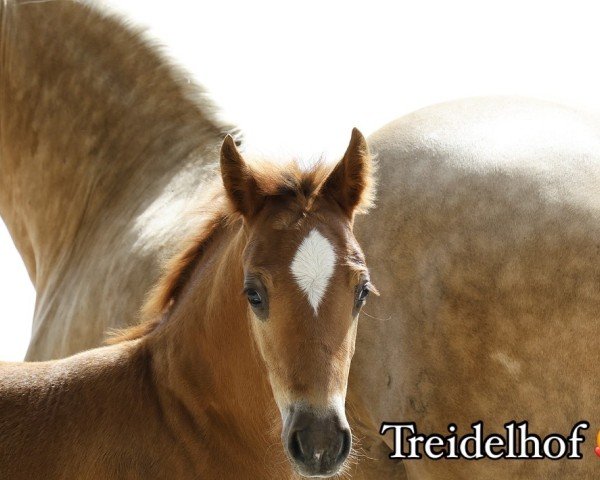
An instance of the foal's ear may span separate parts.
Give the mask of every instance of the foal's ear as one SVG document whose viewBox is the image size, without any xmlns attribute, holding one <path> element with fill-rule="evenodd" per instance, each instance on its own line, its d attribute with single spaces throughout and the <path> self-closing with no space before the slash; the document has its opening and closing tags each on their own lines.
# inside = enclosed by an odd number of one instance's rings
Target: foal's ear
<svg viewBox="0 0 600 480">
<path fill-rule="evenodd" d="M 326 180 L 321 192 L 335 199 L 347 215 L 351 217 L 357 208 L 361 206 L 366 206 L 370 203 L 372 162 L 367 143 L 359 129 L 353 128 L 350 143 L 343 158 L 339 161 Z"/>
<path fill-rule="evenodd" d="M 248 166 L 239 152 L 231 135 L 227 135 L 224 140 L 222 145 L 220 157 L 220 165 L 222 180 L 228 197 L 233 204 L 237 211 L 247 218 L 253 216 L 260 208 L 264 199 L 252 171 Z"/>
</svg>

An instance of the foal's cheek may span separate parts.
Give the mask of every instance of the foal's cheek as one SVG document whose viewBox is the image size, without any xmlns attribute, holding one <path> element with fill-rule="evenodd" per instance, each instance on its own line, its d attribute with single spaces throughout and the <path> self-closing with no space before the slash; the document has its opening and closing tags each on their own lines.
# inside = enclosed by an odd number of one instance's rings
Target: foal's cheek
<svg viewBox="0 0 600 480">
<path fill-rule="evenodd" d="M 351 338 L 349 347 L 350 361 L 354 357 L 356 341 L 357 333 L 357 318 L 354 318 L 354 321 L 352 326 L 351 327 Z"/>
<path fill-rule="evenodd" d="M 276 335 L 273 328 L 269 324 L 253 318 L 252 321 L 252 331 L 255 343 L 264 365 L 273 394 L 274 398 L 280 409 L 284 406 L 289 404 L 291 400 L 289 394 L 289 386 L 284 372 L 286 372 L 284 355 L 277 351 L 277 343 L 274 338 Z"/>
<path fill-rule="evenodd" d="M 261 356 L 265 359 L 265 331 L 264 333 L 265 326 L 263 321 L 254 314 L 250 308 L 250 316 L 251 330 L 253 335 L 253 339 L 260 352 Z"/>
<path fill-rule="evenodd" d="M 251 330 L 253 335 L 253 339 L 264 363 L 266 367 L 270 370 L 273 364 L 273 360 L 277 358 L 277 352 L 275 350 L 274 332 L 271 323 L 270 319 L 268 323 L 262 320 L 252 313 L 251 324 Z"/>
</svg>

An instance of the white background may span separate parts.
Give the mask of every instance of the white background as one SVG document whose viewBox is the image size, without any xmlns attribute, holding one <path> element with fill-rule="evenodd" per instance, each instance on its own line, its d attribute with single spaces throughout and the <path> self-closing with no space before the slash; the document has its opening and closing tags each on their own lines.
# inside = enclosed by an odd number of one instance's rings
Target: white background
<svg viewBox="0 0 600 480">
<path fill-rule="evenodd" d="M 243 127 L 248 144 L 264 151 L 280 149 L 308 153 L 341 153 L 352 126 L 358 126 L 366 135 L 398 116 L 433 103 L 467 96 L 495 94 L 533 96 L 600 111 L 600 31 L 595 2 L 422 0 L 402 1 L 245 1 L 167 1 L 110 0 L 135 24 L 149 27 L 149 34 L 165 45 L 170 55 L 191 73 L 191 78 L 205 85 L 227 118 Z M 28 343 L 35 293 L 5 228 L 0 224 L 0 360 L 21 360 Z"/>
</svg>

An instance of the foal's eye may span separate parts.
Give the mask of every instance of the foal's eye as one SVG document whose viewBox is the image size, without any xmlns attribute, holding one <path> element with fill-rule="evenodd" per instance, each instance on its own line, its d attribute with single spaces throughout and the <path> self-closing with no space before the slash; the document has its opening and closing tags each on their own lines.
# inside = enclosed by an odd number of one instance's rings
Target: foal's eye
<svg viewBox="0 0 600 480">
<path fill-rule="evenodd" d="M 366 282 L 356 287 L 355 309 L 358 310 L 364 305 L 369 294 L 371 290 L 370 286 L 372 285 L 368 282 Z"/>
<path fill-rule="evenodd" d="M 254 315 L 261 321 L 267 321 L 269 314 L 269 299 L 268 292 L 263 283 L 256 275 L 249 274 L 245 279 L 243 293 L 246 297 Z"/>
<path fill-rule="evenodd" d="M 368 285 L 363 285 L 361 289 L 358 294 L 358 299 L 357 297 L 358 302 L 364 302 L 369 294 L 370 292 Z"/>
<path fill-rule="evenodd" d="M 260 295 L 256 290 L 252 289 L 247 289 L 246 294 L 247 298 L 251 306 L 256 307 L 261 305 L 262 303 L 262 299 Z"/>
</svg>

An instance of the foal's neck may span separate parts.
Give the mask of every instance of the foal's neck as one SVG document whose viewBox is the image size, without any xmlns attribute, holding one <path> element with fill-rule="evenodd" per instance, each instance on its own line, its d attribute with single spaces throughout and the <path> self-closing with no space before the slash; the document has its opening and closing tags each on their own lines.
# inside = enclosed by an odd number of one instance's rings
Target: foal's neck
<svg viewBox="0 0 600 480">
<path fill-rule="evenodd" d="M 254 346 L 246 301 L 242 293 L 243 280 L 242 253 L 245 243 L 244 229 L 238 224 L 228 227 L 220 227 L 210 240 L 186 288 L 169 316 L 151 337 L 148 344 L 155 358 L 155 373 L 170 422 L 189 442 L 190 452 L 202 451 L 202 445 L 198 448 L 197 442 L 210 444 L 209 457 L 221 459 L 219 468 L 234 469 L 220 472 L 224 478 L 231 475 L 237 478 L 289 478 L 290 474 L 279 437 L 279 416 L 260 356 Z M 198 458 L 202 462 L 211 463 L 209 458 Z"/>
</svg>

